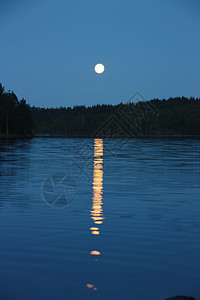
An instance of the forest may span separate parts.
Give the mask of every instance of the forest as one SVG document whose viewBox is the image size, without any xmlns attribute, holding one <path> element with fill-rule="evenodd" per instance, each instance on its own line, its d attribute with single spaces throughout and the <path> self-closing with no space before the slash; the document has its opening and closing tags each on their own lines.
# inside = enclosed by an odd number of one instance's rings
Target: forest
<svg viewBox="0 0 200 300">
<path fill-rule="evenodd" d="M 162 100 L 156 99 L 144 102 L 130 103 L 122 103 L 118 105 L 96 105 L 91 107 L 79 106 L 64 108 L 66 107 L 56 108 L 41 108 L 33 107 L 31 108 L 34 125 L 34 133 L 39 134 L 61 135 L 72 136 L 87 136 L 112 137 L 123 136 L 127 137 L 138 136 L 146 136 L 151 135 L 155 136 L 174 135 L 200 135 L 200 98 L 192 98 L 179 97 L 175 98 L 171 98 L 167 100 L 163 99 Z"/>
<path fill-rule="evenodd" d="M 95 105 L 90 107 L 82 106 L 51 108 L 30 107 L 23 98 L 20 102 L 14 92 L 5 92 L 4 87 L 0 83 L 0 135 L 33 135 L 38 136 L 42 135 L 51 136 L 82 137 L 123 137 L 146 136 L 165 136 L 178 135 L 182 136 L 200 135 L 200 98 L 193 98 L 179 97 L 166 99 L 155 99 L 147 101 L 121 103 L 117 105 Z"/>
<path fill-rule="evenodd" d="M 18 135 L 22 136 L 27 135 L 32 135 L 33 125 L 31 109 L 29 104 L 27 104 L 25 99 L 23 99 L 19 101 L 17 97 L 14 93 L 9 91 L 5 93 L 5 89 L 0 82 L 0 134 L 3 135 Z"/>
</svg>

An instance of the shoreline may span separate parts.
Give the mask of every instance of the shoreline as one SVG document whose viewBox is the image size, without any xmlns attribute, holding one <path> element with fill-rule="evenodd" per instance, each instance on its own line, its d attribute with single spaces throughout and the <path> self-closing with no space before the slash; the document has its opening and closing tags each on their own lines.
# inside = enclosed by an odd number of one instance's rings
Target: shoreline
<svg viewBox="0 0 200 300">
<path fill-rule="evenodd" d="M 6 135 L 8 134 L 0 134 L 0 139 L 30 139 L 36 136 L 33 135 L 22 135 L 10 134 Z"/>
<path fill-rule="evenodd" d="M 118 138 L 117 139 L 121 138 L 126 139 L 133 139 L 137 138 L 142 139 L 148 139 L 148 138 L 153 139 L 157 139 L 174 138 L 187 139 L 193 138 L 200 139 L 200 135 L 147 135 L 127 136 L 118 135 L 112 136 L 100 136 L 93 134 L 95 135 L 75 135 L 55 134 L 38 134 L 28 135 L 4 134 L 0 134 L 0 139 L 23 139 L 42 138 L 97 138 L 114 139 Z"/>
</svg>

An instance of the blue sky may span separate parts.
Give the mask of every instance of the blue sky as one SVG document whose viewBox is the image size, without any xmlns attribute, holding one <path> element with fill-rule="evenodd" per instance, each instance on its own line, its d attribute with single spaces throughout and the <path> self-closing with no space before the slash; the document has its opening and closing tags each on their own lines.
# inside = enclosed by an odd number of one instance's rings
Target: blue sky
<svg viewBox="0 0 200 300">
<path fill-rule="evenodd" d="M 157 98 L 167 98 L 171 96 L 191 96 L 200 97 L 200 6 L 197 0 L 129 0 L 125 1 L 85 0 L 68 1 L 64 0 L 38 0 L 32 1 L 14 0 L 0 0 L 1 5 L 0 16 L 0 34 L 1 40 L 0 53 L 1 57 L 0 74 L 0 82 L 8 89 L 14 90 L 19 98 L 23 97 L 32 105 L 46 107 L 51 107 L 100 104 L 105 103 L 115 104 L 126 100 L 137 91 L 143 94 L 146 99 Z M 102 62 L 106 68 L 105 74 L 97 75 L 93 69 L 97 62 Z"/>
</svg>

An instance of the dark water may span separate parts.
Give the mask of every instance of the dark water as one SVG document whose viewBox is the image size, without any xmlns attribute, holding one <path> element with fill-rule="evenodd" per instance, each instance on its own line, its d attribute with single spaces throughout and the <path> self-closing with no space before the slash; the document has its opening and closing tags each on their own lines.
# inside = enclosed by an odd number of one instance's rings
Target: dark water
<svg viewBox="0 0 200 300">
<path fill-rule="evenodd" d="M 160 300 L 179 294 L 188 294 L 200 298 L 200 189 L 199 185 L 200 173 L 200 141 L 190 139 L 182 140 L 96 140 L 88 139 L 37 138 L 30 140 L 0 141 L 0 299 L 26 300 L 33 299 L 117 299 Z"/>
</svg>

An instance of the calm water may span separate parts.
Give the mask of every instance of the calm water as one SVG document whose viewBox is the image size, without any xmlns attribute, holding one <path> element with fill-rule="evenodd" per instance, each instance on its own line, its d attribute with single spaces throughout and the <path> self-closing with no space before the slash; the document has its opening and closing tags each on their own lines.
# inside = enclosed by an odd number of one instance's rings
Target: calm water
<svg viewBox="0 0 200 300">
<path fill-rule="evenodd" d="M 46 138 L 36 138 L 31 140 L 0 141 L 0 299 L 16 300 L 49 299 L 113 299 L 160 300 L 179 294 L 193 295 L 200 299 L 200 188 L 199 184 L 200 174 L 200 142 L 195 140 L 109 140 Z"/>
</svg>

